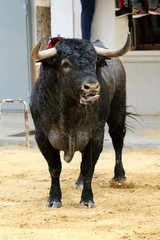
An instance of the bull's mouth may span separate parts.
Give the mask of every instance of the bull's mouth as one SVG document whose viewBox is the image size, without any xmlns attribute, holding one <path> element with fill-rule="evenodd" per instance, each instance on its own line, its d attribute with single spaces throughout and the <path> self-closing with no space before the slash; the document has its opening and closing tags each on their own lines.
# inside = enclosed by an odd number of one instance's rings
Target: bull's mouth
<svg viewBox="0 0 160 240">
<path fill-rule="evenodd" d="M 83 96 L 83 94 L 80 98 L 80 103 L 84 105 L 86 105 L 92 103 L 97 100 L 99 99 L 100 95 L 98 94 L 95 95 L 91 94 L 89 95 L 87 95 Z"/>
</svg>

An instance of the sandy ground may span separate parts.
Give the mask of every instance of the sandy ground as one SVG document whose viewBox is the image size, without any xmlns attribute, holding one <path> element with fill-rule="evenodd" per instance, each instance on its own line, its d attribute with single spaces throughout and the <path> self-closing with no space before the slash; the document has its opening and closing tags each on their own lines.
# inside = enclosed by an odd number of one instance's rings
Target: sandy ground
<svg viewBox="0 0 160 240">
<path fill-rule="evenodd" d="M 99 240 L 103 239 L 112 240 L 160 240 L 160 149 L 154 149 L 124 150 L 123 156 L 127 179 L 126 184 L 114 186 L 111 181 L 113 176 L 114 160 L 114 153 L 112 149 L 105 149 L 101 155 L 96 167 L 93 183 L 94 201 L 95 199 L 96 209 L 78 209 L 78 204 L 80 199 L 81 191 L 73 189 L 75 181 L 78 177 L 80 160 L 80 153 L 76 154 L 72 162 L 68 164 L 63 161 L 63 170 L 61 176 L 61 186 L 63 195 L 61 209 L 49 209 L 45 207 L 50 185 L 50 178 L 47 165 L 37 147 L 27 148 L 19 146 L 5 146 L 0 148 L 0 232 L 0 240 L 79 240 L 86 239 Z"/>
</svg>

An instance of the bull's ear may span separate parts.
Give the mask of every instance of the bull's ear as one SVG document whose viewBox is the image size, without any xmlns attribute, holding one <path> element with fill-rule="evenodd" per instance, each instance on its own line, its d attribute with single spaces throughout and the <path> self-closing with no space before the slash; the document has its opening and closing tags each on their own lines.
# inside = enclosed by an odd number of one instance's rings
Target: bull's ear
<svg viewBox="0 0 160 240">
<path fill-rule="evenodd" d="M 97 55 L 97 66 L 100 67 L 107 66 L 107 62 L 104 60 L 109 59 L 111 58 L 109 58 L 101 55 Z M 100 48 L 105 48 L 103 43 L 99 40 L 97 39 L 96 41 L 92 43 L 94 45 L 92 46 L 102 47 Z"/>
<path fill-rule="evenodd" d="M 96 63 L 97 67 L 102 67 L 107 66 L 107 62 L 104 60 L 109 59 L 111 58 L 105 58 L 107 57 L 97 55 L 97 62 Z"/>
</svg>

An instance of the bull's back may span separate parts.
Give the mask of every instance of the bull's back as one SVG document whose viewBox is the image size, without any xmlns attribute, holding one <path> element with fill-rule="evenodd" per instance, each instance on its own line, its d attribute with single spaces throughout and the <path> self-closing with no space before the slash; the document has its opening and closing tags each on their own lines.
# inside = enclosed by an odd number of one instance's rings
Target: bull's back
<svg viewBox="0 0 160 240">
<path fill-rule="evenodd" d="M 114 96 L 117 91 L 117 90 L 121 89 L 125 89 L 126 83 L 125 71 L 122 63 L 120 59 L 118 58 L 113 58 L 109 60 L 106 60 L 107 66 L 104 66 L 101 71 L 101 73 L 105 82 L 107 86 L 107 88 L 106 88 L 109 95 L 110 100 L 111 102 Z"/>
</svg>

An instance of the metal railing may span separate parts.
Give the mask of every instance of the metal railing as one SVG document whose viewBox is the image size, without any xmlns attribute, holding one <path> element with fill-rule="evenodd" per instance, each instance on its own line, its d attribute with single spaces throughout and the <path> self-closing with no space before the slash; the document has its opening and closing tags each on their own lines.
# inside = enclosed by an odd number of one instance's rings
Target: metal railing
<svg viewBox="0 0 160 240">
<path fill-rule="evenodd" d="M 24 114 L 25 128 L 26 144 L 27 147 L 29 147 L 29 131 L 28 118 L 28 114 L 27 105 L 25 101 L 21 99 L 4 99 L 0 101 L 0 122 L 1 120 L 1 107 L 2 103 L 22 103 L 24 107 Z"/>
</svg>

